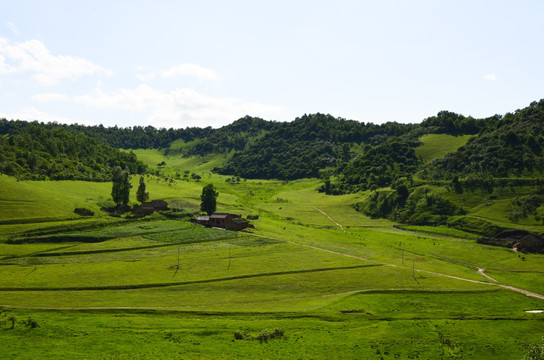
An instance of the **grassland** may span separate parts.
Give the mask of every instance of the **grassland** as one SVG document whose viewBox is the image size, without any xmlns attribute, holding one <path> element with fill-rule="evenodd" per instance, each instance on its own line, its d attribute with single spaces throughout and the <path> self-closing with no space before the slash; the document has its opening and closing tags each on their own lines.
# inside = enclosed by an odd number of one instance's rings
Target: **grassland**
<svg viewBox="0 0 544 360">
<path fill-rule="evenodd" d="M 416 148 L 416 155 L 422 159 L 425 163 L 435 159 L 440 158 L 447 154 L 447 153 L 454 152 L 460 147 L 466 144 L 466 143 L 473 135 L 464 135 L 456 136 L 445 134 L 425 134 L 418 139 L 424 144 Z"/>
<path fill-rule="evenodd" d="M 184 358 L 220 359 L 249 358 L 283 359 L 288 358 L 315 359 L 346 358 L 377 359 L 521 359 L 529 344 L 539 342 L 544 332 L 544 314 L 525 311 L 544 308 L 544 300 L 499 286 L 504 284 L 544 295 L 544 255 L 514 253 L 510 249 L 478 245 L 472 234 L 445 228 L 413 227 L 400 228 L 386 219 L 369 219 L 350 206 L 365 199 L 365 193 L 329 197 L 316 192 L 318 180 L 304 180 L 289 182 L 244 180 L 236 184 L 224 182 L 226 178 L 208 172 L 222 159 L 178 158 L 151 151 L 135 152 L 153 166 L 165 160 L 167 173 L 190 171 L 202 176 L 200 181 L 165 181 L 157 177 L 146 178 L 151 198 L 164 198 L 186 212 L 198 211 L 200 192 L 204 183 L 213 183 L 219 191 L 218 210 L 260 216 L 253 222 L 257 229 L 243 233 L 201 228 L 182 219 L 174 220 L 158 215 L 137 220 L 107 216 L 99 206 L 109 198 L 110 184 L 71 182 L 22 182 L 1 175 L 0 226 L 0 304 L 5 314 L 0 318 L 35 319 L 41 326 L 34 328 L 8 321 L 0 327 L 0 358 L 13 359 L 57 358 L 115 359 Z M 282 328 L 285 336 L 263 342 L 255 339 L 262 330 Z M 95 216 L 87 218 L 72 213 L 75 206 L 95 210 Z M 253 335 L 243 340 L 234 339 L 235 332 Z M 7 241 L 14 238 L 34 240 L 15 244 Z M 493 217 L 493 212 L 482 209 L 480 215 Z M 478 272 L 482 268 L 491 279 Z"/>
</svg>

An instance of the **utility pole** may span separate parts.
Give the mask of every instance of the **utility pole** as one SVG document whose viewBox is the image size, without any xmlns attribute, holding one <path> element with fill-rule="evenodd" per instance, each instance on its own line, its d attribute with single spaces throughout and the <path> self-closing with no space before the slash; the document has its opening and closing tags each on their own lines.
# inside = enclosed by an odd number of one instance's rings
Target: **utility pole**
<svg viewBox="0 0 544 360">
<path fill-rule="evenodd" d="M 231 246 L 229 243 L 229 251 L 228 264 L 228 268 L 226 269 L 230 269 L 231 261 Z"/>
<path fill-rule="evenodd" d="M 178 247 L 178 251 L 177 266 L 178 271 L 180 268 L 180 247 Z"/>
</svg>

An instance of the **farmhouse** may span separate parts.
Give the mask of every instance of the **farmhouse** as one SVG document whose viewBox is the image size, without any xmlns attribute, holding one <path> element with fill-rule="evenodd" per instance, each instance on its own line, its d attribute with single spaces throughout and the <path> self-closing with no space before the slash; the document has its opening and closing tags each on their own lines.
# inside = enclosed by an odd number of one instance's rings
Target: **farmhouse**
<svg viewBox="0 0 544 360">
<path fill-rule="evenodd" d="M 242 230 L 246 228 L 254 228 L 253 224 L 250 224 L 248 220 L 243 218 L 239 215 L 227 213 L 213 213 L 211 216 L 203 215 L 196 218 L 195 222 L 208 227 L 217 227 L 235 231 Z"/>
<path fill-rule="evenodd" d="M 142 216 L 151 214 L 155 211 L 169 210 L 168 209 L 168 205 L 166 201 L 162 200 L 151 200 L 153 201 L 143 203 L 137 208 L 133 210 L 134 214 Z"/>
</svg>

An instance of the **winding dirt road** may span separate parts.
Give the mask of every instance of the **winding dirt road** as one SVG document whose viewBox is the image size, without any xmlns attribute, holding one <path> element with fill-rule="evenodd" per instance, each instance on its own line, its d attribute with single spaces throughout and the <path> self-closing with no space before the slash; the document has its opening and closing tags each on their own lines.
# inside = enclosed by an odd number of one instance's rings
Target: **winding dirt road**
<svg viewBox="0 0 544 360">
<path fill-rule="evenodd" d="M 494 282 L 488 282 L 477 280 L 469 279 L 451 275 L 435 272 L 419 269 L 414 269 L 413 271 L 441 277 L 478 284 L 500 287 L 505 289 L 523 294 L 527 296 L 544 300 L 544 295 L 508 285 L 499 283 L 495 280 L 485 274 L 482 269 L 478 273 Z M 295 242 L 287 240 L 283 240 L 263 235 L 253 234 L 252 235 L 277 241 L 286 242 L 295 245 L 342 256 L 391 267 L 412 270 L 404 266 L 387 263 L 368 259 L 361 257 L 340 252 L 326 249 L 319 247 Z"/>
</svg>

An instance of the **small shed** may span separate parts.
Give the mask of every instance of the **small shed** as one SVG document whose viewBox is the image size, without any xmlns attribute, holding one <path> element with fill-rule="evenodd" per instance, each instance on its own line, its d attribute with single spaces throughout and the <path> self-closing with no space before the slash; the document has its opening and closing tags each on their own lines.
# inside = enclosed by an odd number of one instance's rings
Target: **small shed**
<svg viewBox="0 0 544 360">
<path fill-rule="evenodd" d="M 242 230 L 246 228 L 254 228 L 253 224 L 250 224 L 248 220 L 243 218 L 239 215 L 227 213 L 214 213 L 211 215 L 204 215 L 198 216 L 195 220 L 195 222 L 205 226 L 212 227 L 224 228 L 224 229 L 237 231 Z"/>
<path fill-rule="evenodd" d="M 168 205 L 166 201 L 162 200 L 153 200 L 149 202 L 144 202 L 138 207 L 133 210 L 133 213 L 137 215 L 143 216 L 152 214 L 155 211 L 161 211 L 168 210 Z"/>
</svg>

